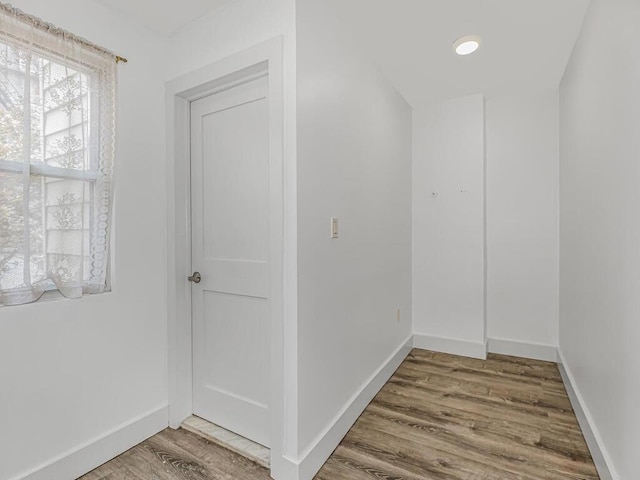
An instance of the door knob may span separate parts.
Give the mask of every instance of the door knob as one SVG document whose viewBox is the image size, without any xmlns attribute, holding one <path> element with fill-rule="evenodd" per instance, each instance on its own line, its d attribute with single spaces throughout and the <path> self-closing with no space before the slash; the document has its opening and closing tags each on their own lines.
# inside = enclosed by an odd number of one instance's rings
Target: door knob
<svg viewBox="0 0 640 480">
<path fill-rule="evenodd" d="M 200 272 L 196 272 L 198 271 L 194 272 L 192 276 L 189 276 L 188 279 L 189 281 L 197 284 L 200 283 L 202 278 Z"/>
</svg>

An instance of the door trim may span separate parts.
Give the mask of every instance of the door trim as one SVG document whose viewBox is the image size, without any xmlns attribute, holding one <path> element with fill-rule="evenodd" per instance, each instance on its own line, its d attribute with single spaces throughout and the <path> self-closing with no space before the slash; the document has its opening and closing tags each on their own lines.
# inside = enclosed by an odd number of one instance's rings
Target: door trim
<svg viewBox="0 0 640 480">
<path fill-rule="evenodd" d="M 296 211 L 289 206 L 296 199 L 285 195 L 285 172 L 288 184 L 295 175 L 285 171 L 284 152 L 284 99 L 283 42 L 280 36 L 170 81 L 166 83 L 167 134 L 167 277 L 169 425 L 176 429 L 192 412 L 191 286 L 186 277 L 191 274 L 190 165 L 190 102 L 265 75 L 269 75 L 269 130 L 270 194 L 269 299 L 271 362 L 270 369 L 271 463 L 272 473 L 288 456 L 285 434 L 292 426 L 285 425 L 285 401 L 290 415 L 290 401 L 284 391 L 295 391 L 295 385 L 287 385 L 284 374 L 296 366 L 285 364 L 285 285 L 293 284 L 284 274 L 291 269 L 289 257 L 297 255 L 295 245 L 285 245 L 285 239 L 291 239 L 290 230 L 296 228 L 295 218 L 288 219 L 285 233 L 285 212 Z"/>
</svg>

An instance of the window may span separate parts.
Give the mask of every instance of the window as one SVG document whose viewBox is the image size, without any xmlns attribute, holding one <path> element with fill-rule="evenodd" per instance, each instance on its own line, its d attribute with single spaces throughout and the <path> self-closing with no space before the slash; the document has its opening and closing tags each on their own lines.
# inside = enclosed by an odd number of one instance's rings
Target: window
<svg viewBox="0 0 640 480">
<path fill-rule="evenodd" d="M 36 301 L 45 290 L 56 289 L 66 296 L 76 298 L 88 293 L 102 293 L 108 288 L 108 261 L 111 215 L 115 117 L 115 59 L 113 55 L 8 6 L 0 4 L 0 303 L 7 305 Z"/>
</svg>

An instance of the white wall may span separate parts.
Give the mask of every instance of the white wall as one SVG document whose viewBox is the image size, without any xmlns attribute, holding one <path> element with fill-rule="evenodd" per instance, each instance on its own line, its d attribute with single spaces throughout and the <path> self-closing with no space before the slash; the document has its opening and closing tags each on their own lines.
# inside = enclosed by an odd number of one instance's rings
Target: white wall
<svg viewBox="0 0 640 480">
<path fill-rule="evenodd" d="M 640 356 L 637 351 L 640 335 L 640 155 L 640 57 L 636 49 L 640 38 L 640 3 L 632 0 L 592 0 L 583 28 L 561 86 L 561 130 L 560 305 L 560 347 L 568 370 L 572 373 L 576 389 L 603 449 L 608 457 L 614 479 L 623 480 L 640 478 L 640 464 L 637 457 L 640 444 L 640 411 L 637 406 L 640 395 Z"/>
<path fill-rule="evenodd" d="M 299 314 L 298 320 L 299 382 L 299 443 L 301 456 L 313 447 L 340 412 L 386 361 L 411 334 L 411 109 L 404 100 L 370 63 L 344 37 L 327 14 L 326 3 L 313 0 L 298 0 L 297 5 L 298 218 Z M 330 239 L 330 217 L 339 217 L 340 239 Z M 396 317 L 397 308 L 401 309 L 400 322 Z"/>
<path fill-rule="evenodd" d="M 485 340 L 484 291 L 484 162 L 485 155 L 484 136 L 484 99 L 482 95 L 475 95 L 415 109 L 413 119 L 413 328 L 415 334 L 425 337 L 417 345 L 426 348 L 451 350 L 449 340 L 456 340 L 459 348 L 456 352 L 482 357 Z"/>
<path fill-rule="evenodd" d="M 488 337 L 496 339 L 553 346 L 558 346 L 559 216 L 559 108 L 558 90 L 488 98 L 486 104 L 487 175 L 487 309 Z"/>
<path fill-rule="evenodd" d="M 167 59 L 167 78 L 171 79 L 199 68 L 277 36 L 285 36 L 285 58 L 286 68 L 294 67 L 295 57 L 295 4 L 293 0 L 237 0 L 227 2 L 211 13 L 186 25 L 169 36 Z"/>
<path fill-rule="evenodd" d="M 559 108 L 557 90 L 494 96 L 486 100 L 480 95 L 444 101 L 434 105 L 421 106 L 414 111 L 413 166 L 413 281 L 414 329 L 417 346 L 466 355 L 483 357 L 485 337 L 489 338 L 490 351 L 553 359 L 558 341 L 558 162 Z M 485 326 L 485 290 L 486 294 L 486 331 Z M 485 264 L 485 231 L 486 235 L 486 269 Z"/>
<path fill-rule="evenodd" d="M 167 399 L 167 326 L 164 302 L 158 300 L 165 295 L 165 239 L 164 104 L 164 43 L 162 39 L 89 0 L 14 0 L 15 6 L 78 34 L 129 58 L 129 63 L 119 65 L 119 111 L 114 245 L 116 250 L 112 292 L 75 300 L 62 299 L 0 309 L 0 479 L 10 479 L 48 462 L 136 418 L 165 406 Z"/>
</svg>

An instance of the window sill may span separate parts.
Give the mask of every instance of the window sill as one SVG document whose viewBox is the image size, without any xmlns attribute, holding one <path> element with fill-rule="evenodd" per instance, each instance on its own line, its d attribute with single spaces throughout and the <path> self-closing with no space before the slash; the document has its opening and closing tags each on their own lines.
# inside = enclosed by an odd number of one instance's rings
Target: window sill
<svg viewBox="0 0 640 480">
<path fill-rule="evenodd" d="M 64 296 L 59 290 L 54 287 L 49 287 L 38 299 L 32 302 L 22 304 L 12 305 L 4 305 L 0 303 L 0 309 L 10 307 L 29 305 L 34 305 L 40 303 L 50 302 L 60 300 L 81 300 L 87 297 L 91 297 L 97 295 L 102 295 L 111 293 L 111 288 L 106 286 L 104 292 L 100 293 L 88 294 L 90 293 L 85 294 L 81 297 L 77 298 L 69 298 Z"/>
</svg>

